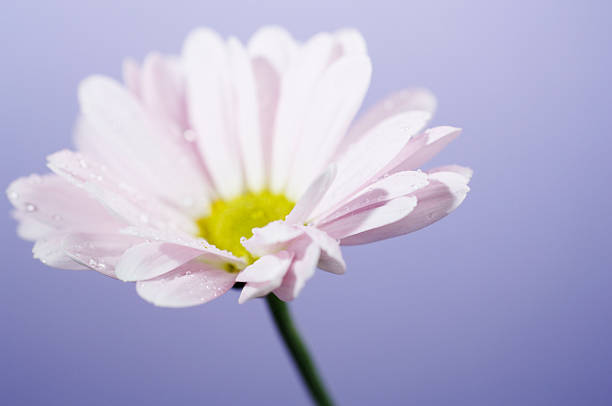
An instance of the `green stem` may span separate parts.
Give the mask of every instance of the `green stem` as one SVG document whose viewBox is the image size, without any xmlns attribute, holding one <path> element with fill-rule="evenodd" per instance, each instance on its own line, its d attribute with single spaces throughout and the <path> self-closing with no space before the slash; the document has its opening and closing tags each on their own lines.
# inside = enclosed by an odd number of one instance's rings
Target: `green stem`
<svg viewBox="0 0 612 406">
<path fill-rule="evenodd" d="M 287 348 L 290 353 L 313 400 L 319 406 L 332 406 L 333 402 L 326 389 L 313 361 L 292 320 L 287 304 L 279 299 L 274 294 L 269 294 L 265 298 L 278 330 L 284 341 Z"/>
</svg>

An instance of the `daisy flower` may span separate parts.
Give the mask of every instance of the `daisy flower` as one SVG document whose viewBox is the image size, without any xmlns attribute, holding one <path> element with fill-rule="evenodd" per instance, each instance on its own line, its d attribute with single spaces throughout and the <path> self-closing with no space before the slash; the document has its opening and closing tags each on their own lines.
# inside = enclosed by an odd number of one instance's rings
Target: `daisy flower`
<svg viewBox="0 0 612 406">
<path fill-rule="evenodd" d="M 234 37 L 225 40 L 209 29 L 198 29 L 188 36 L 180 56 L 149 54 L 142 63 L 125 62 L 123 84 L 104 76 L 89 76 L 79 86 L 80 115 L 75 128 L 75 150 L 63 150 L 47 157 L 51 174 L 29 176 L 14 181 L 7 190 L 21 238 L 34 241 L 33 255 L 51 267 L 70 269 L 91 269 L 120 280 L 135 282 L 139 296 L 159 306 L 178 307 L 198 305 L 216 298 L 234 286 L 242 286 L 239 302 L 271 294 L 284 301 L 295 299 L 317 268 L 337 274 L 346 272 L 340 246 L 362 244 L 409 233 L 437 221 L 455 209 L 466 197 L 471 170 L 454 164 L 422 172 L 419 168 L 460 134 L 458 128 L 447 126 L 426 129 L 437 104 L 432 94 L 424 89 L 409 89 L 392 94 L 354 120 L 369 85 L 372 69 L 363 38 L 354 29 L 316 35 L 301 44 L 279 27 L 263 27 L 244 45 Z"/>
</svg>

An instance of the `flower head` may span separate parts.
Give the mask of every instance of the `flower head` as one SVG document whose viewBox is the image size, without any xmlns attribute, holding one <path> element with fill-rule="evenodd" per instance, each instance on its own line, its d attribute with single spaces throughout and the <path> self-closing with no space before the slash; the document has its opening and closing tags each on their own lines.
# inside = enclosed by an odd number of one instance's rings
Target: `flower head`
<svg viewBox="0 0 612 406">
<path fill-rule="evenodd" d="M 457 207 L 467 195 L 471 169 L 453 165 L 422 172 L 418 169 L 460 133 L 454 126 L 425 129 L 437 104 L 432 94 L 420 88 L 394 93 L 354 121 L 370 82 L 371 66 L 362 35 L 353 30 L 318 34 L 301 44 L 279 27 L 265 27 L 256 32 L 246 46 L 233 37 L 226 41 L 210 30 L 200 28 L 189 35 L 180 56 L 150 54 L 141 65 L 128 60 L 124 67 L 124 85 L 104 76 L 89 76 L 79 87 L 80 116 L 75 129 L 76 151 L 60 151 L 47 158 L 52 174 L 17 179 L 8 189 L 20 237 L 34 241 L 33 255 L 54 268 L 91 269 L 124 281 L 135 281 L 139 295 L 159 306 L 180 307 L 208 302 L 230 289 L 237 282 L 245 283 L 239 302 L 273 293 L 284 301 L 294 299 L 317 268 L 340 275 L 346 270 L 339 245 L 361 244 L 409 233 L 439 220 Z"/>
</svg>

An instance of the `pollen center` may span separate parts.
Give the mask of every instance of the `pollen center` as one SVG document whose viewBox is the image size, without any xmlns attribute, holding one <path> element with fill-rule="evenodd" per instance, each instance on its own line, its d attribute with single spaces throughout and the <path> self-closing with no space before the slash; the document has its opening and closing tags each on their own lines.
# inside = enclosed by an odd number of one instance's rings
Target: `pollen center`
<svg viewBox="0 0 612 406">
<path fill-rule="evenodd" d="M 295 204 L 282 194 L 274 194 L 268 191 L 254 193 L 250 192 L 229 200 L 217 200 L 212 203 L 209 215 L 197 220 L 199 228 L 199 235 L 218 248 L 230 251 L 236 256 L 251 259 L 248 252 L 240 243 L 242 237 L 248 238 L 252 236 L 252 229 L 264 226 L 272 221 L 284 219 L 287 214 L 292 210 Z"/>
</svg>

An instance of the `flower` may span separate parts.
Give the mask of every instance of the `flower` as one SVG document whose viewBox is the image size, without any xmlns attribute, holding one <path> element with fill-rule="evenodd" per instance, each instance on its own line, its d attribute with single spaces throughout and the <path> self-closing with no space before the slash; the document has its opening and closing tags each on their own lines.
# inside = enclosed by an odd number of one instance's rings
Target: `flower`
<svg viewBox="0 0 612 406">
<path fill-rule="evenodd" d="M 54 174 L 34 175 L 14 181 L 7 190 L 21 238 L 34 241 L 33 255 L 54 268 L 91 269 L 124 281 L 134 281 L 141 297 L 157 305 L 171 307 L 189 306 L 211 301 L 239 282 L 245 283 L 239 302 L 273 293 L 284 301 L 294 299 L 317 268 L 341 275 L 346 270 L 339 245 L 363 244 L 412 232 L 439 220 L 457 207 L 467 195 L 471 169 L 454 165 L 423 171 L 417 169 L 459 135 L 460 129 L 444 126 L 424 130 L 437 104 L 431 92 L 419 88 L 394 93 L 352 123 L 370 83 L 371 67 L 363 38 L 355 30 L 321 33 L 300 44 L 280 27 L 265 27 L 256 32 L 245 47 L 235 37 L 224 40 L 211 30 L 199 29 L 189 34 L 180 57 L 150 54 L 141 65 L 129 60 L 124 65 L 124 85 L 104 76 L 91 76 L 79 84 L 80 113 L 75 130 L 76 151 L 64 150 L 48 156 L 48 165 Z"/>
</svg>

